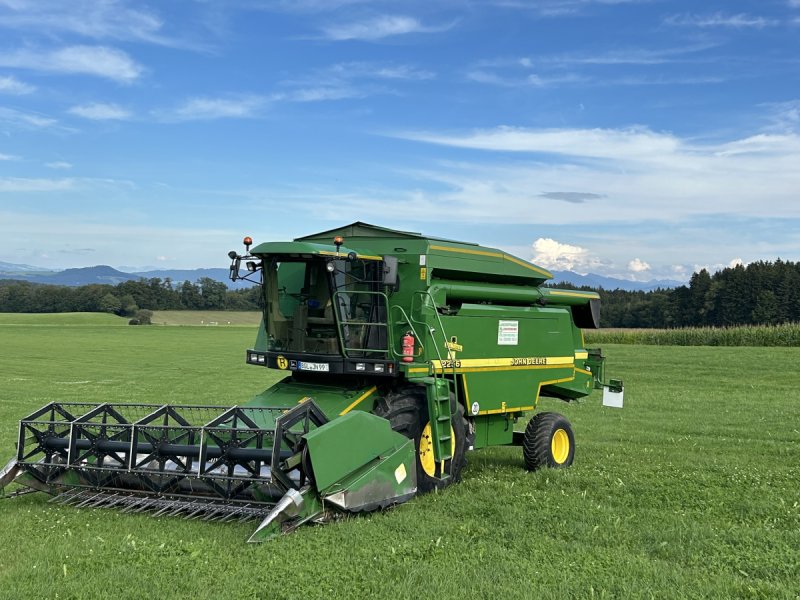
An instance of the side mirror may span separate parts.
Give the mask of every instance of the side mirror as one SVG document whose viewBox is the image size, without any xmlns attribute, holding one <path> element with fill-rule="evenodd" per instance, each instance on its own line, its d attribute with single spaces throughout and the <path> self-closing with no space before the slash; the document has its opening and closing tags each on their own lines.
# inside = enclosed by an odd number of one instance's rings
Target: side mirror
<svg viewBox="0 0 800 600">
<path fill-rule="evenodd" d="M 384 274 L 383 281 L 384 285 L 391 287 L 396 291 L 398 288 L 398 259 L 394 256 L 383 256 L 384 268 Z"/>
<path fill-rule="evenodd" d="M 233 281 L 240 279 L 239 274 L 241 258 L 237 256 L 238 257 L 234 258 L 230 268 L 229 278 Z"/>
</svg>

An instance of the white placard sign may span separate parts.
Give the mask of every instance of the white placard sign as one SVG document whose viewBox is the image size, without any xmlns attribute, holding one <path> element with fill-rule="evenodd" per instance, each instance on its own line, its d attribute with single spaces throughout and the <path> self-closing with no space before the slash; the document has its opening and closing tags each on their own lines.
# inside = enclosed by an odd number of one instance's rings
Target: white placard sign
<svg viewBox="0 0 800 600">
<path fill-rule="evenodd" d="M 498 327 L 498 345 L 518 345 L 518 341 L 519 325 L 518 321 L 504 320 L 500 320 Z"/>
</svg>

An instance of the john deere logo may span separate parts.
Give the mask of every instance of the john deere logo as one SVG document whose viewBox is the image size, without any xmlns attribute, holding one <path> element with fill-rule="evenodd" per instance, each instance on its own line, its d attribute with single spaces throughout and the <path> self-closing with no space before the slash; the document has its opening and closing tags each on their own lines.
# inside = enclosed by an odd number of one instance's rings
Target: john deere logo
<svg viewBox="0 0 800 600">
<path fill-rule="evenodd" d="M 288 367 L 288 360 L 283 356 L 278 356 L 277 359 L 277 366 L 281 369 L 287 369 Z"/>
</svg>

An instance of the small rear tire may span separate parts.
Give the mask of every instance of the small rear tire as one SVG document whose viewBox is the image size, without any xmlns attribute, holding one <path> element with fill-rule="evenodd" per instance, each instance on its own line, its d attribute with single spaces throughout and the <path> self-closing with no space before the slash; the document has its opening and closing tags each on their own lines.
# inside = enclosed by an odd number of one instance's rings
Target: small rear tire
<svg viewBox="0 0 800 600">
<path fill-rule="evenodd" d="M 523 455 L 526 470 L 533 471 L 544 467 L 555 468 L 564 468 L 570 466 L 574 459 L 575 446 L 574 435 L 570 423 L 564 416 L 557 413 L 545 412 L 534 415 L 528 424 L 524 433 L 523 442 Z"/>
</svg>

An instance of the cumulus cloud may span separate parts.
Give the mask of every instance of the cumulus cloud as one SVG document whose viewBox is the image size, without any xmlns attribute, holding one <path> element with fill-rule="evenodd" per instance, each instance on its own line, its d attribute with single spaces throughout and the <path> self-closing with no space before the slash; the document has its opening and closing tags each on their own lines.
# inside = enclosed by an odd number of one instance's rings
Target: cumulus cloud
<svg viewBox="0 0 800 600">
<path fill-rule="evenodd" d="M 532 262 L 548 269 L 559 270 L 568 270 L 583 274 L 588 273 L 590 269 L 600 265 L 600 260 L 586 249 L 578 246 L 562 243 L 550 238 L 539 238 L 532 244 L 533 254 Z"/>
<path fill-rule="evenodd" d="M 69 113 L 89 119 L 94 120 L 122 120 L 127 119 L 132 115 L 129 111 L 115 104 L 109 103 L 101 103 L 97 102 L 81 105 L 73 106 L 68 111 Z"/>
<path fill-rule="evenodd" d="M 76 45 L 52 50 L 38 51 L 26 49 L 0 53 L 0 66 L 19 68 L 70 75 L 78 74 L 95 76 L 109 79 L 123 83 L 129 83 L 140 77 L 145 69 L 123 51 L 112 47 L 99 46 Z"/>
<path fill-rule="evenodd" d="M 651 270 L 650 264 L 638 258 L 635 258 L 628 263 L 628 269 L 632 272 L 638 274 Z"/>
</svg>

